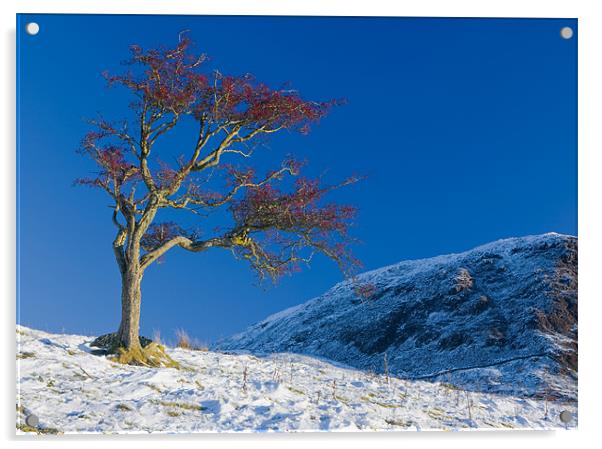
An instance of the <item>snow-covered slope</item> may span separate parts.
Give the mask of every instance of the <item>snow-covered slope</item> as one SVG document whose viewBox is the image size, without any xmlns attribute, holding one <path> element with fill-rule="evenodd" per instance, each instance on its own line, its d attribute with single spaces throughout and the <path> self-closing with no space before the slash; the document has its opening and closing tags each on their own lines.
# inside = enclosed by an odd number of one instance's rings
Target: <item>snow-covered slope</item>
<svg viewBox="0 0 602 449">
<path fill-rule="evenodd" d="M 54 335 L 23 327 L 17 327 L 17 433 L 36 431 L 42 433 L 101 432 L 105 433 L 239 431 L 347 431 L 497 428 L 563 428 L 558 416 L 565 409 L 575 416 L 568 427 L 575 427 L 577 420 L 576 404 L 465 391 L 447 383 L 402 380 L 369 373 L 301 355 L 280 354 L 264 357 L 173 349 L 168 350 L 169 355 L 181 363 L 183 369 L 133 367 L 110 362 L 105 356 L 91 355 L 89 344 L 94 338 L 74 335 Z M 39 424 L 35 429 L 25 425 L 25 417 L 31 414 L 38 416 Z"/>
<path fill-rule="evenodd" d="M 249 350 L 255 353 L 293 352 L 320 356 L 362 369 L 385 372 L 385 353 L 388 372 L 406 379 L 427 379 L 445 381 L 472 391 L 491 391 L 521 396 L 576 398 L 577 386 L 577 238 L 553 233 L 497 241 L 463 253 L 404 262 L 360 275 L 359 284 L 371 286 L 373 293 L 365 300 L 357 295 L 353 283 L 343 281 L 321 296 L 303 304 L 276 314 L 217 345 L 220 350 Z"/>
</svg>

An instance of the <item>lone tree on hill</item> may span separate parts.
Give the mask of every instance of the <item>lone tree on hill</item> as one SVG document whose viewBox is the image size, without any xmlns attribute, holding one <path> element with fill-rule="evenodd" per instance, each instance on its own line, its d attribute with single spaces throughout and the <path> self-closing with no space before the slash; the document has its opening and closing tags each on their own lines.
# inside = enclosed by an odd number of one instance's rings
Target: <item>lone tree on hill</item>
<svg viewBox="0 0 602 449">
<path fill-rule="evenodd" d="M 99 169 L 93 177 L 78 179 L 75 183 L 102 189 L 111 197 L 112 222 L 117 229 L 112 249 L 122 278 L 121 321 L 117 333 L 104 336 L 104 343 L 122 354 L 135 354 L 126 360 L 132 363 L 149 364 L 155 360 L 143 349 L 139 335 L 141 295 L 141 282 L 146 269 L 172 248 L 177 247 L 193 252 L 203 252 L 212 248 L 228 248 L 239 260 L 246 260 L 260 277 L 274 280 L 283 274 L 295 272 L 301 264 L 310 262 L 314 252 L 321 252 L 335 261 L 346 276 L 357 262 L 350 254 L 348 228 L 355 214 L 353 207 L 324 202 L 324 196 L 330 191 L 358 180 L 353 176 L 336 185 L 324 186 L 320 180 L 300 176 L 303 163 L 287 158 L 266 174 L 257 174 L 254 168 L 236 163 L 249 162 L 264 136 L 286 130 L 295 130 L 304 133 L 338 103 L 306 101 L 295 91 L 270 88 L 249 76 L 226 76 L 217 71 L 203 70 L 206 57 L 192 53 L 189 39 L 181 35 L 177 47 L 145 50 L 138 46 L 131 46 L 130 71 L 123 75 L 103 74 L 109 85 L 121 85 L 134 94 L 134 123 L 100 120 L 90 121 L 94 129 L 83 138 L 79 151 L 93 160 Z M 163 209 L 187 210 L 204 220 L 211 211 L 226 211 L 230 224 L 205 237 L 206 230 L 189 230 L 172 221 L 156 222 L 157 212 Z M 155 145 L 185 120 L 194 120 L 198 131 L 191 141 L 188 153 L 180 155 L 174 164 L 167 164 L 153 154 Z"/>
</svg>

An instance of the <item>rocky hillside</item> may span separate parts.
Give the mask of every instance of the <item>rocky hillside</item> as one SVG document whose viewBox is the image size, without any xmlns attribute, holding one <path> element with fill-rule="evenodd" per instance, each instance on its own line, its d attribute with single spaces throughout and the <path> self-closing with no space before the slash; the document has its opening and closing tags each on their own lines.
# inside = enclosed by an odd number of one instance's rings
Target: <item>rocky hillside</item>
<svg viewBox="0 0 602 449">
<path fill-rule="evenodd" d="M 274 315 L 217 345 L 220 350 L 248 350 L 256 353 L 293 352 L 323 357 L 369 371 L 389 373 L 402 378 L 445 381 L 469 390 L 550 398 L 576 399 L 577 385 L 577 238 L 553 233 L 497 241 L 463 253 L 403 262 L 360 275 L 358 281 L 369 293 L 366 298 L 357 294 L 357 286 L 350 282 L 339 283 L 320 297 Z"/>
</svg>

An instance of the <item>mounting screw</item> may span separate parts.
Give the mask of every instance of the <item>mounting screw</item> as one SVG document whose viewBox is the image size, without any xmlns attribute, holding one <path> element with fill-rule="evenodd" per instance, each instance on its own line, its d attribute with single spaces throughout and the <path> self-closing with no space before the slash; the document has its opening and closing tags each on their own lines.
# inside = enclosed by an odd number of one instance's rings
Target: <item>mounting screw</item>
<svg viewBox="0 0 602 449">
<path fill-rule="evenodd" d="M 39 419 L 36 414 L 31 414 L 26 417 L 25 422 L 28 426 L 33 427 L 37 427 L 37 426 L 39 423 Z"/>
<path fill-rule="evenodd" d="M 37 35 L 40 29 L 39 25 L 35 22 L 31 22 L 26 24 L 26 32 L 30 35 Z"/>
<path fill-rule="evenodd" d="M 567 40 L 572 38 L 573 34 L 573 29 L 570 27 L 563 27 L 560 32 L 560 34 L 562 38 Z"/>
<path fill-rule="evenodd" d="M 572 413 L 566 410 L 565 410 L 560 413 L 560 419 L 563 423 L 568 425 L 572 420 L 573 418 Z"/>
</svg>

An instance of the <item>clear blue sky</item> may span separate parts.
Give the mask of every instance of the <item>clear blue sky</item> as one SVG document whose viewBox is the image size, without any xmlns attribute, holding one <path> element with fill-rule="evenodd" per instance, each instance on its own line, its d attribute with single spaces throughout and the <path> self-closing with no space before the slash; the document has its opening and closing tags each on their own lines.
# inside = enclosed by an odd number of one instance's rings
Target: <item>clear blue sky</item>
<svg viewBox="0 0 602 449">
<path fill-rule="evenodd" d="M 273 138 L 260 163 L 263 168 L 289 153 L 309 159 L 313 172 L 336 180 L 354 172 L 367 175 L 368 179 L 338 194 L 337 199 L 357 205 L 360 213 L 352 233 L 363 242 L 355 251 L 368 270 L 407 259 L 461 251 L 495 239 L 554 231 L 576 235 L 577 227 L 577 22 L 571 19 L 506 20 L 458 19 L 32 15 L 18 17 L 19 186 L 20 324 L 53 331 L 95 334 L 116 330 L 119 320 L 119 277 L 110 246 L 114 235 L 108 200 L 101 192 L 72 186 L 72 181 L 93 171 L 91 163 L 74 152 L 87 127 L 83 120 L 102 112 L 107 119 L 125 118 L 130 98 L 123 89 L 107 89 L 100 74 L 103 69 L 118 71 L 133 42 L 146 47 L 175 43 L 179 32 L 188 28 L 198 48 L 212 57 L 211 65 L 231 74 L 253 73 L 259 79 L 276 86 L 289 80 L 307 99 L 347 98 L 348 105 L 334 110 L 309 136 L 286 134 Z M 164 264 L 149 268 L 143 281 L 142 334 L 150 335 L 156 328 L 169 339 L 180 326 L 201 340 L 211 341 L 240 330 L 274 312 L 305 301 L 323 292 L 342 278 L 333 263 L 322 258 L 310 268 L 267 289 L 257 288 L 253 273 L 224 250 L 193 255 L 177 248 L 168 254 Z M 192 136 L 184 130 L 173 137 L 172 145 L 192 145 Z M 24 24 L 36 20 L 41 28 L 37 36 L 25 35 Z M 562 26 L 572 26 L 576 33 L 570 41 L 559 37 Z"/>
</svg>

